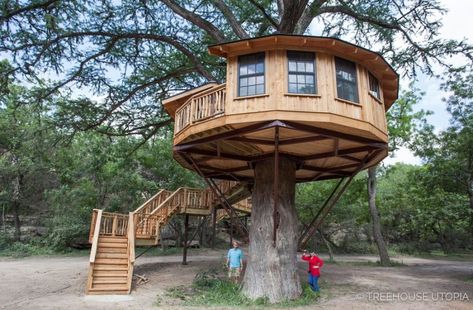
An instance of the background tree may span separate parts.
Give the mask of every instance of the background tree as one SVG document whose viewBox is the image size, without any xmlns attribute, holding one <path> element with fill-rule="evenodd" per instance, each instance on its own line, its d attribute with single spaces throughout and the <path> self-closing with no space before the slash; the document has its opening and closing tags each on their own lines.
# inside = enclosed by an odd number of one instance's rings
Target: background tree
<svg viewBox="0 0 473 310">
<path fill-rule="evenodd" d="M 452 69 L 443 86 L 443 89 L 451 94 L 445 101 L 447 105 L 447 111 L 451 114 L 450 122 L 450 126 L 446 129 L 436 134 L 432 126 L 425 126 L 423 131 L 417 137 L 417 142 L 414 148 L 417 154 L 425 160 L 432 176 L 432 183 L 437 186 L 441 186 L 446 192 L 457 193 L 468 197 L 470 213 L 470 230 L 473 235 L 473 73 L 471 69 L 467 68 L 459 68 L 457 69 Z"/>
</svg>

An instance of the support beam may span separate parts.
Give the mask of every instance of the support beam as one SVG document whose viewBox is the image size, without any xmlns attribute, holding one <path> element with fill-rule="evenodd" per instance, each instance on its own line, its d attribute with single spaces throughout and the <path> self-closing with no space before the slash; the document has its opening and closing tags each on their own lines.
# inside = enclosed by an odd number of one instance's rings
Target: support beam
<svg viewBox="0 0 473 310">
<path fill-rule="evenodd" d="M 187 214 L 185 214 L 184 229 L 184 240 L 183 245 L 184 243 L 183 254 L 183 260 L 182 265 L 187 265 L 187 256 L 188 238 L 189 220 L 189 215 Z"/>
<path fill-rule="evenodd" d="M 217 208 L 215 207 L 213 207 L 212 214 L 212 231 L 211 248 L 213 249 L 215 248 L 215 244 L 216 228 L 217 210 Z"/>
</svg>

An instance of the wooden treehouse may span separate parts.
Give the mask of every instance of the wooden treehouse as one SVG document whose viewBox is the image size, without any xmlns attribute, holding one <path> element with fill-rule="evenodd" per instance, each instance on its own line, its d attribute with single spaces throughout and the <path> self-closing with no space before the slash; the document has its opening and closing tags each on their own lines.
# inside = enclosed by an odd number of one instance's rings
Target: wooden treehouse
<svg viewBox="0 0 473 310">
<path fill-rule="evenodd" d="M 341 40 L 332 38 L 275 34 L 263 37 L 242 40 L 209 46 L 210 54 L 227 58 L 226 84 L 210 83 L 164 100 L 164 108 L 175 121 L 174 134 L 174 158 L 183 166 L 210 180 L 215 179 L 236 180 L 251 183 L 255 181 L 255 164 L 274 157 L 274 181 L 278 179 L 280 158 L 286 158 L 296 163 L 295 182 L 302 182 L 332 179 L 341 179 L 307 230 L 302 235 L 298 245 L 303 246 L 316 229 L 358 172 L 380 162 L 388 155 L 386 112 L 397 98 L 399 76 L 381 55 Z M 278 180 L 273 188 L 273 238 L 275 243 L 278 224 Z"/>
<path fill-rule="evenodd" d="M 339 178 L 340 181 L 299 241 L 301 247 L 315 231 L 356 174 L 360 171 L 378 163 L 387 156 L 387 129 L 385 113 L 398 97 L 398 75 L 380 55 L 355 45 L 333 38 L 284 35 L 272 35 L 210 46 L 210 54 L 227 58 L 226 84 L 210 83 L 167 99 L 163 103 L 166 110 L 174 120 L 174 158 L 183 166 L 194 171 L 204 178 L 208 185 L 206 189 L 181 188 L 173 192 L 163 189 L 133 212 L 126 214 L 107 213 L 100 210 L 94 210 L 90 234 L 92 246 L 87 292 L 91 294 L 130 293 L 136 245 L 155 245 L 159 243 L 160 231 L 173 215 L 185 215 L 184 264 L 186 256 L 188 217 L 192 215 L 212 215 L 213 231 L 217 221 L 227 217 L 241 235 L 247 235 L 248 231 L 239 218 L 242 212 L 247 214 L 257 210 L 248 198 L 255 179 L 255 165 L 269 158 L 274 158 L 274 179 L 278 181 L 279 159 L 286 158 L 296 163 L 295 182 L 304 182 Z M 278 215 L 278 182 L 274 181 L 273 200 L 274 206 L 272 230 L 275 244 Z"/>
</svg>

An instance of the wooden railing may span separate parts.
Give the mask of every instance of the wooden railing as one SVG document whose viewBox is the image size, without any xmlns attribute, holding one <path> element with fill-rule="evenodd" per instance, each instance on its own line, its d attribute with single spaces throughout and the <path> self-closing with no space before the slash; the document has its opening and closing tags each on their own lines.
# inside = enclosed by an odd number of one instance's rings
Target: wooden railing
<svg viewBox="0 0 473 310">
<path fill-rule="evenodd" d="M 125 214 L 102 212 L 102 218 L 100 228 L 100 235 L 109 236 L 127 236 L 128 228 L 128 222 L 129 216 Z"/>
<path fill-rule="evenodd" d="M 238 214 L 247 213 L 251 213 L 252 206 L 251 201 L 251 197 L 249 197 L 233 205 L 233 207 L 237 212 Z M 228 212 L 224 209 L 221 209 L 217 210 L 216 222 L 220 222 L 222 220 L 229 217 Z"/>
<path fill-rule="evenodd" d="M 218 199 L 215 195 L 213 191 L 208 188 L 204 189 L 198 189 L 183 187 L 173 192 L 165 191 L 161 191 L 146 202 L 134 212 L 136 227 L 136 238 L 153 238 L 159 236 L 159 227 L 166 224 L 174 213 L 178 211 L 184 213 L 189 209 L 200 209 L 209 210 L 215 204 Z M 217 183 L 219 190 L 224 194 L 230 192 L 239 183 L 235 181 L 222 181 Z"/>
<path fill-rule="evenodd" d="M 176 112 L 175 117 L 175 135 L 189 125 L 195 123 L 220 115 L 224 114 L 225 110 L 226 90 L 226 84 L 222 84 L 217 86 L 193 96 L 186 101 Z"/>
</svg>

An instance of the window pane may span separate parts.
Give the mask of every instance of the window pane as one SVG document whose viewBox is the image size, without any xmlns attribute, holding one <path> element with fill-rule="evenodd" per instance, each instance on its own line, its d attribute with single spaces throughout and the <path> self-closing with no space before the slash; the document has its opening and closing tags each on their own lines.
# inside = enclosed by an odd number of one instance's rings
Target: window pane
<svg viewBox="0 0 473 310">
<path fill-rule="evenodd" d="M 305 76 L 303 75 L 298 75 L 297 78 L 297 82 L 300 83 L 305 83 Z"/>
<path fill-rule="evenodd" d="M 312 61 L 307 63 L 306 64 L 306 72 L 310 72 L 310 73 L 314 72 L 314 65 Z"/>
<path fill-rule="evenodd" d="M 297 70 L 297 65 L 295 61 L 289 61 L 289 71 L 292 71 L 293 72 Z"/>
<path fill-rule="evenodd" d="M 240 86 L 247 86 L 248 80 L 247 78 L 241 78 L 240 81 Z"/>
<path fill-rule="evenodd" d="M 264 94 L 264 84 L 258 84 L 256 87 L 256 94 Z"/>
<path fill-rule="evenodd" d="M 264 71 L 264 67 L 263 63 L 257 63 L 256 68 L 256 72 L 259 73 L 263 73 Z"/>
<path fill-rule="evenodd" d="M 290 74 L 289 77 L 289 83 L 296 83 L 297 81 L 297 75 L 293 74 Z"/>
<path fill-rule="evenodd" d="M 352 62 L 344 59 L 338 58 L 335 58 L 336 68 L 337 90 L 337 97 L 355 102 L 359 102 L 357 84 L 357 76 L 356 65 Z"/>
<path fill-rule="evenodd" d="M 256 84 L 264 84 L 264 75 L 260 75 L 262 76 L 257 76 L 256 79 Z"/>
<path fill-rule="evenodd" d="M 311 75 L 307 75 L 306 78 L 306 83 L 310 84 L 314 84 L 314 77 Z"/>
<path fill-rule="evenodd" d="M 248 74 L 255 74 L 256 72 L 256 65 L 252 64 L 253 65 L 248 65 Z"/>
<path fill-rule="evenodd" d="M 246 75 L 247 73 L 247 67 L 242 65 L 240 68 L 240 75 Z"/>
<path fill-rule="evenodd" d="M 297 93 L 297 84 L 293 83 L 289 83 L 289 87 L 288 89 L 290 93 Z"/>
<path fill-rule="evenodd" d="M 242 96 L 246 96 L 247 94 L 247 87 L 240 87 L 240 91 L 239 95 Z"/>
<path fill-rule="evenodd" d="M 254 95 L 256 92 L 256 87 L 254 86 L 249 86 L 248 89 L 248 95 Z"/>
<path fill-rule="evenodd" d="M 303 62 L 297 62 L 297 71 L 300 72 L 305 72 L 305 63 Z"/>
</svg>

